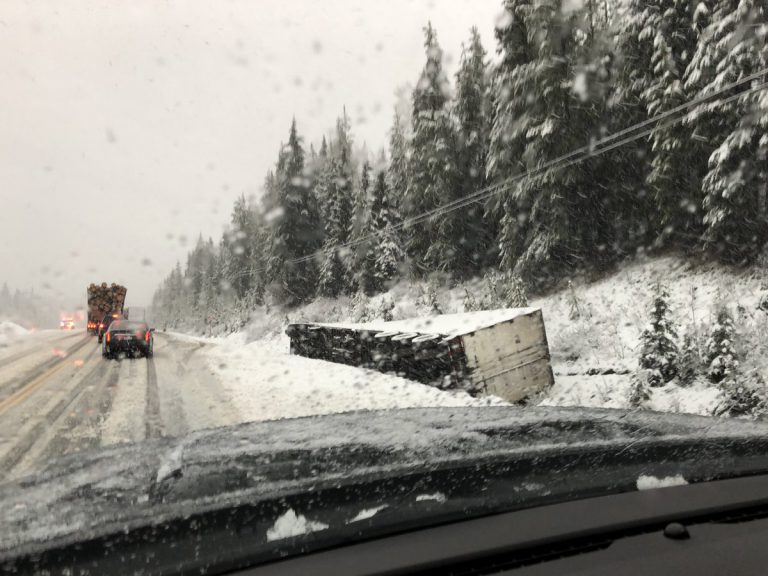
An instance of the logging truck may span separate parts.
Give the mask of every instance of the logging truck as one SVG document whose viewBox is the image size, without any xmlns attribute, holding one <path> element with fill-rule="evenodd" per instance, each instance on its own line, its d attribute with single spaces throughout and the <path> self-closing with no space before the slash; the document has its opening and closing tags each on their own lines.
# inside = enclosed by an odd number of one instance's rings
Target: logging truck
<svg viewBox="0 0 768 576">
<path fill-rule="evenodd" d="M 88 312 L 87 325 L 88 332 L 94 334 L 98 334 L 103 331 L 110 321 L 115 318 L 120 318 L 124 317 L 124 306 L 127 289 L 123 286 L 114 283 L 110 284 L 105 283 L 89 285 L 87 289 L 87 308 Z"/>
</svg>

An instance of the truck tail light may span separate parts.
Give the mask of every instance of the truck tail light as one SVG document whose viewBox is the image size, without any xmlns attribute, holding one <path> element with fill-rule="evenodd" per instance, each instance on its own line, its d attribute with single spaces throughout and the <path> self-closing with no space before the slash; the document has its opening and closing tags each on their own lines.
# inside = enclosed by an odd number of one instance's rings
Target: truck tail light
<svg viewBox="0 0 768 576">
<path fill-rule="evenodd" d="M 149 343 L 150 339 L 150 332 L 147 330 L 145 333 L 144 338 L 147 343 Z"/>
</svg>

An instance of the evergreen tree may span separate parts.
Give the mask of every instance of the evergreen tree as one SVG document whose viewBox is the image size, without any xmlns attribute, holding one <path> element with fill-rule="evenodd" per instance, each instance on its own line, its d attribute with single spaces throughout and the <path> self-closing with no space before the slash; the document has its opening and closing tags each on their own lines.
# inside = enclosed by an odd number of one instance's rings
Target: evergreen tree
<svg viewBox="0 0 768 576">
<path fill-rule="evenodd" d="M 651 312 L 651 324 L 641 335 L 640 340 L 641 344 L 639 366 L 648 371 L 648 383 L 652 386 L 660 386 L 672 380 L 677 374 L 678 349 L 676 343 L 676 332 L 671 320 L 668 303 L 669 295 L 666 289 L 657 284 Z"/>
<path fill-rule="evenodd" d="M 744 95 L 728 104 L 702 104 L 696 108 L 694 118 L 690 121 L 701 136 L 717 147 L 709 158 L 709 169 L 703 181 L 705 245 L 728 261 L 738 261 L 754 257 L 766 240 L 766 192 L 768 139 L 764 136 L 768 125 L 768 104 L 763 91 Z M 711 12 L 699 6 L 697 10 L 706 24 L 695 53 L 686 72 L 686 86 L 693 94 L 702 97 L 721 89 L 725 85 L 758 71 L 768 65 L 765 36 L 768 25 L 767 7 L 757 0 L 715 0 Z"/>
<path fill-rule="evenodd" d="M 397 221 L 393 214 L 385 171 L 381 171 L 377 174 L 371 202 L 369 230 L 373 237 L 371 254 L 374 262 L 372 283 L 373 291 L 382 291 L 386 285 L 398 272 L 403 256 L 397 232 L 393 227 Z"/>
<path fill-rule="evenodd" d="M 526 20 L 528 12 L 533 8 L 529 0 L 505 0 L 503 15 L 495 29 L 500 60 L 494 71 L 492 86 L 492 118 L 487 165 L 488 182 L 499 183 L 525 171 L 524 155 L 526 138 L 522 123 L 527 107 L 530 87 L 521 85 L 522 70 L 534 59 L 534 49 L 529 40 L 529 33 Z M 519 192 L 519 183 L 515 182 L 503 188 L 503 193 L 492 196 L 487 207 L 489 221 L 498 222 L 498 242 L 502 269 L 513 269 L 523 249 L 523 237 L 525 233 L 528 207 L 522 204 Z"/>
<path fill-rule="evenodd" d="M 678 360 L 677 376 L 681 385 L 686 386 L 691 385 L 694 381 L 699 370 L 700 360 L 697 343 L 692 331 L 689 331 L 684 337 Z"/>
<path fill-rule="evenodd" d="M 408 164 L 408 185 L 403 204 L 405 218 L 412 217 L 437 208 L 452 198 L 457 176 L 457 169 L 453 162 L 455 139 L 449 108 L 450 89 L 447 78 L 442 68 L 442 52 L 433 29 L 430 23 L 425 30 L 425 45 L 427 61 L 413 94 L 413 133 Z M 431 218 L 409 224 L 406 230 L 406 251 L 411 262 L 412 272 L 419 277 L 430 270 L 449 268 L 454 260 L 452 230 L 448 224 L 440 225 L 442 218 Z"/>
<path fill-rule="evenodd" d="M 353 275 L 351 284 L 357 290 L 361 291 L 367 295 L 373 294 L 377 289 L 375 280 L 376 238 L 370 236 L 373 232 L 371 197 L 372 192 L 371 179 L 371 166 L 367 160 L 363 163 L 360 179 L 360 183 L 356 197 L 352 238 L 355 243 L 352 249 Z"/>
<path fill-rule="evenodd" d="M 408 180 L 408 143 L 405 136 L 405 132 L 397 111 L 394 116 L 393 125 L 390 132 L 389 151 L 390 160 L 387 170 L 387 186 L 389 191 L 391 223 L 395 226 L 399 225 L 401 220 L 400 208 L 406 195 Z M 402 236 L 399 230 L 397 235 Z"/>
<path fill-rule="evenodd" d="M 716 321 L 711 330 L 710 336 L 706 344 L 706 353 L 705 358 L 708 366 L 707 375 L 711 382 L 727 386 L 732 385 L 732 379 L 739 365 L 738 357 L 734 345 L 735 330 L 732 317 L 726 306 L 721 306 L 717 313 Z"/>
<path fill-rule="evenodd" d="M 350 282 L 346 267 L 340 256 L 340 247 L 350 239 L 353 215 L 352 188 L 348 172 L 349 166 L 346 147 L 342 147 L 338 152 L 339 156 L 331 160 L 331 169 L 327 189 L 327 213 L 325 223 L 325 241 L 323 249 L 323 261 L 321 265 L 322 272 L 318 287 L 321 294 L 328 296 L 338 296 L 348 287 Z"/>
<path fill-rule="evenodd" d="M 521 46 L 510 47 L 513 54 L 502 59 L 501 77 L 497 81 L 496 109 L 488 168 L 494 173 L 509 162 L 533 171 L 530 175 L 511 184 L 506 195 L 504 216 L 501 223 L 500 244 L 503 269 L 512 269 L 524 279 L 541 282 L 560 275 L 570 265 L 575 265 L 594 253 L 598 243 L 594 218 L 600 215 L 601 195 L 595 183 L 598 164 L 591 160 L 537 171 L 537 167 L 583 145 L 595 131 L 601 114 L 594 104 L 584 105 L 572 89 L 575 80 L 573 55 L 583 50 L 583 44 L 573 29 L 576 16 L 564 16 L 559 0 L 529 4 L 508 1 L 509 23 L 500 38 L 526 36 Z M 507 59 L 517 63 L 512 70 L 507 70 L 502 65 Z M 508 143 L 508 150 L 499 152 L 499 141 Z"/>
<path fill-rule="evenodd" d="M 648 383 L 649 378 L 647 373 L 641 371 L 634 375 L 631 380 L 628 401 L 631 408 L 640 408 L 647 404 L 651 397 L 650 389 Z"/>
<path fill-rule="evenodd" d="M 275 295 L 293 306 L 308 301 L 315 292 L 317 281 L 317 267 L 312 255 L 320 247 L 323 235 L 317 203 L 304 170 L 304 152 L 294 119 L 291 125 L 288 143 L 281 153 L 278 163 L 276 179 L 277 180 L 279 213 L 272 222 L 271 246 L 269 268 L 274 285 Z"/>
<path fill-rule="evenodd" d="M 489 94 L 487 65 L 485 59 L 486 53 L 476 28 L 472 28 L 469 45 L 463 48 L 460 65 L 456 77 L 456 98 L 454 110 L 458 126 L 455 164 L 459 172 L 458 185 L 454 190 L 456 198 L 469 195 L 483 188 L 486 183 L 486 162 L 488 153 L 489 125 Z M 452 249 L 456 254 L 452 269 L 460 275 L 467 275 L 475 272 L 486 261 L 485 254 L 491 238 L 483 220 L 483 207 L 475 202 L 463 210 L 447 213 L 442 223 L 454 237 Z"/>
</svg>

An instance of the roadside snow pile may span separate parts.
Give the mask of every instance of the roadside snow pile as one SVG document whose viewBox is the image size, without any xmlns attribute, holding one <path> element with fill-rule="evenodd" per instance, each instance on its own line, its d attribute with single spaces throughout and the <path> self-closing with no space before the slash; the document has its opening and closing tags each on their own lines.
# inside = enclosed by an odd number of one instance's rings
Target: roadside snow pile
<svg viewBox="0 0 768 576">
<path fill-rule="evenodd" d="M 283 333 L 268 335 L 248 343 L 248 333 L 241 333 L 219 340 L 218 346 L 211 346 L 204 351 L 210 368 L 217 376 L 240 411 L 248 421 L 277 419 L 360 410 L 372 410 L 417 407 L 445 407 L 498 405 L 505 403 L 496 397 L 474 398 L 463 391 L 445 391 L 392 375 L 345 365 L 289 355 L 289 339 Z"/>
<path fill-rule="evenodd" d="M 17 324 L 9 321 L 0 321 L 0 347 L 7 346 L 29 334 L 29 331 Z"/>
</svg>

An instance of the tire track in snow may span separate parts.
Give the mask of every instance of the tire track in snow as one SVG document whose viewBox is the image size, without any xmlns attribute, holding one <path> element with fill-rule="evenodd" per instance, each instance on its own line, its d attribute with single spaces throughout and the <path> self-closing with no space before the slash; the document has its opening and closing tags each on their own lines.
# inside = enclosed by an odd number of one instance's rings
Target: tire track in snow
<svg viewBox="0 0 768 576">
<path fill-rule="evenodd" d="M 87 345 L 91 340 L 90 336 L 81 340 L 66 350 L 62 356 L 55 356 L 39 364 L 33 368 L 5 382 L 0 383 L 0 387 L 5 388 L 0 394 L 0 414 L 4 409 L 4 403 L 9 402 L 14 395 L 22 393 L 25 387 L 36 379 L 42 376 L 47 372 L 63 362 L 67 362 L 71 356 Z"/>
<path fill-rule="evenodd" d="M 146 439 L 164 436 L 164 431 L 161 418 L 159 392 L 157 382 L 157 375 L 154 362 L 154 358 L 147 358 L 147 386 L 145 408 L 145 435 Z"/>
<path fill-rule="evenodd" d="M 110 412 L 120 374 L 111 362 L 101 360 L 97 367 L 86 376 L 81 384 L 76 397 L 67 409 L 50 428 L 56 431 L 54 437 L 45 447 L 38 459 L 44 462 L 55 458 L 61 455 L 97 447 L 101 444 L 102 424 Z"/>
<path fill-rule="evenodd" d="M 109 367 L 101 363 L 95 365 L 93 369 L 83 376 L 73 389 L 69 391 L 64 390 L 64 395 L 45 413 L 36 417 L 36 421 L 25 430 L 22 428 L 21 434 L 16 442 L 0 459 L 0 481 L 12 474 L 15 476 L 27 469 L 30 463 L 36 459 L 31 452 L 36 443 L 41 441 L 47 443 L 50 436 L 49 431 L 56 427 L 51 424 L 58 421 L 70 406 L 74 404 L 93 376 L 98 373 L 102 377 Z M 100 348 L 94 347 L 84 360 L 86 366 Z M 18 465 L 25 460 L 23 467 Z M 20 469 L 16 470 L 17 465 Z"/>
</svg>

